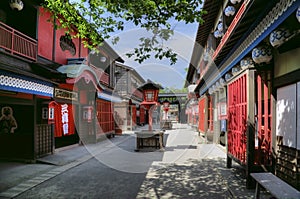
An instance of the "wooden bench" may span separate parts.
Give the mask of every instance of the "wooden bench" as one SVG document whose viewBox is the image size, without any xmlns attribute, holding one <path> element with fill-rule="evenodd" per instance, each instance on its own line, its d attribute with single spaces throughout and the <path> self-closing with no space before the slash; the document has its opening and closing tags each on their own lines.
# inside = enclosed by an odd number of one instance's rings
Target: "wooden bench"
<svg viewBox="0 0 300 199">
<path fill-rule="evenodd" d="M 279 178 L 273 174 L 271 173 L 251 173 L 250 175 L 256 182 L 255 198 L 257 199 L 260 198 L 260 187 L 262 187 L 266 189 L 273 196 L 279 199 L 300 199 L 300 192 Z"/>
</svg>

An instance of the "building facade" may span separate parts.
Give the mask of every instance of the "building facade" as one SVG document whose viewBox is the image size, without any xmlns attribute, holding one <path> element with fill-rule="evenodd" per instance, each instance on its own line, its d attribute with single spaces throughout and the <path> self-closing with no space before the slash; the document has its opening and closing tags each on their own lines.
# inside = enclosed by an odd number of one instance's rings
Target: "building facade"
<svg viewBox="0 0 300 199">
<path fill-rule="evenodd" d="M 49 20 L 52 14 L 37 4 L 27 1 L 23 5 L 22 9 L 13 7 L 6 1 L 1 1 L 0 6 L 0 73 L 1 77 L 0 90 L 1 125 L 0 126 L 1 158 L 17 158 L 34 159 L 53 152 L 57 148 L 73 144 L 85 142 L 96 142 L 100 136 L 114 134 L 113 103 L 121 101 L 119 97 L 113 94 L 115 61 L 123 61 L 111 47 L 105 43 L 99 50 L 99 53 L 91 53 L 89 49 L 84 47 L 80 38 L 72 39 L 67 35 L 63 29 L 56 30 Z M 26 19 L 26 25 L 19 19 Z"/>
<path fill-rule="evenodd" d="M 137 125 L 144 125 L 146 121 L 146 111 L 144 107 L 139 105 L 143 100 L 143 96 L 142 91 L 138 89 L 138 88 L 145 83 L 145 80 L 141 77 L 137 71 L 132 68 L 121 63 L 117 62 L 115 71 L 116 77 L 115 87 L 114 92 L 123 98 L 121 103 L 116 103 L 114 107 L 116 116 L 118 119 L 119 134 L 123 131 L 130 130 L 134 130 Z"/>
<path fill-rule="evenodd" d="M 299 33 L 300 27 L 299 18 L 300 0 L 262 1 L 232 1 L 204 1 L 204 9 L 209 12 L 204 17 L 204 24 L 199 25 L 190 67 L 187 76 L 187 81 L 196 85 L 194 92 L 199 94 L 198 104 L 199 112 L 198 126 L 200 131 L 210 136 L 212 141 L 216 143 L 222 142 L 222 136 L 226 136 L 227 158 L 227 166 L 230 167 L 232 159 L 245 167 L 248 188 L 252 185 L 251 172 L 264 171 L 270 171 L 300 190 L 300 177 L 298 169 L 299 161 L 291 161 L 298 158 L 299 146 L 299 123 L 297 119 L 299 114 L 299 74 L 300 69 L 299 54 Z"/>
</svg>

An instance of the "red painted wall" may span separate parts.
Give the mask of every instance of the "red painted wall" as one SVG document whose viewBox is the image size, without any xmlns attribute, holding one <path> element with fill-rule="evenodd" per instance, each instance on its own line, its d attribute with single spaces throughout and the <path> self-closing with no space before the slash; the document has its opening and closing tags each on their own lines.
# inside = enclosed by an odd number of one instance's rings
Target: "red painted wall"
<svg viewBox="0 0 300 199">
<path fill-rule="evenodd" d="M 38 26 L 38 55 L 47 59 L 50 60 L 54 61 L 60 64 L 67 64 L 67 58 L 87 57 L 88 53 L 88 49 L 83 46 L 80 42 L 78 38 L 72 40 L 76 48 L 76 53 L 74 56 L 67 50 L 63 51 L 60 46 L 60 37 L 64 35 L 65 35 L 65 30 L 63 29 L 56 30 L 54 34 L 54 32 L 52 23 L 48 21 L 50 18 L 51 14 L 43 8 L 41 6 L 39 9 L 40 15 L 39 13 Z M 55 38 L 55 46 L 53 45 L 53 41 Z M 55 48 L 54 55 L 53 54 L 53 48 Z M 54 57 L 54 60 L 51 59 Z"/>
<path fill-rule="evenodd" d="M 45 9 L 41 7 L 39 9 L 38 29 L 38 55 L 48 59 L 51 60 L 52 60 L 53 39 L 53 25 L 49 22 L 48 21 L 50 18 L 50 13 L 45 11 Z"/>
<path fill-rule="evenodd" d="M 72 42 L 75 44 L 76 48 L 76 54 L 74 56 L 67 50 L 63 51 L 60 46 L 60 37 L 65 35 L 65 30 L 63 29 L 58 29 L 60 30 L 56 30 L 56 34 L 55 49 L 55 59 L 54 61 L 60 64 L 67 64 L 67 58 L 74 58 L 79 57 L 79 40 L 78 38 L 74 39 L 72 39 Z"/>
<path fill-rule="evenodd" d="M 198 102 L 199 108 L 199 115 L 198 128 L 200 132 L 206 132 L 206 126 L 207 120 L 205 116 L 205 111 L 207 111 L 206 108 L 206 104 L 207 98 L 205 97 L 199 100 L 201 101 Z"/>
</svg>

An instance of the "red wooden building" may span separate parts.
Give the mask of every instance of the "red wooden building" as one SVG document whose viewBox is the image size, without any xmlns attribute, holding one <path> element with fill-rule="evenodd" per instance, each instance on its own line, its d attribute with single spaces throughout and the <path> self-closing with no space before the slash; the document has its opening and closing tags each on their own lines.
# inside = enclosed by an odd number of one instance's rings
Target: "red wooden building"
<svg viewBox="0 0 300 199">
<path fill-rule="evenodd" d="M 63 29 L 57 30 L 53 28 L 53 24 L 48 21 L 51 14 L 37 4 L 25 0 L 23 10 L 16 10 L 11 8 L 8 1 L 0 1 L 0 107 L 1 111 L 0 142 L 1 148 L 0 157 L 15 158 L 25 158 L 34 159 L 49 153 L 53 153 L 55 148 L 80 142 L 96 142 L 99 137 L 114 134 L 113 103 L 121 101 L 120 97 L 113 94 L 115 61 L 124 62 L 106 42 L 99 50 L 100 53 L 91 53 L 83 45 L 80 38 L 70 39 Z M 13 125 L 8 125 L 7 118 L 11 118 Z M 26 25 L 20 19 L 26 19 Z"/>
<path fill-rule="evenodd" d="M 300 112 L 298 107 L 300 99 L 296 95 L 299 85 L 299 46 L 299 38 L 300 22 L 299 11 L 300 1 L 253 1 L 246 0 L 242 1 L 204 1 L 203 9 L 210 11 L 203 18 L 205 22 L 199 26 L 190 66 L 187 75 L 187 82 L 196 83 L 195 93 L 199 93 L 199 105 L 203 108 L 202 101 L 206 96 L 213 97 L 211 106 L 206 106 L 203 110 L 212 113 L 213 134 L 212 141 L 216 143 L 220 142 L 220 136 L 225 133 L 227 148 L 227 166 L 230 167 L 232 159 L 244 167 L 247 178 L 247 187 L 251 186 L 253 181 L 250 176 L 250 172 L 265 171 L 270 171 L 300 190 L 300 184 L 299 171 L 295 168 L 299 166 L 299 162 L 291 160 L 299 158 L 298 154 L 300 143 L 296 136 L 299 132 L 297 119 Z M 208 121 L 202 121 L 200 107 L 199 112 L 199 130 L 210 131 L 203 127 Z"/>
</svg>

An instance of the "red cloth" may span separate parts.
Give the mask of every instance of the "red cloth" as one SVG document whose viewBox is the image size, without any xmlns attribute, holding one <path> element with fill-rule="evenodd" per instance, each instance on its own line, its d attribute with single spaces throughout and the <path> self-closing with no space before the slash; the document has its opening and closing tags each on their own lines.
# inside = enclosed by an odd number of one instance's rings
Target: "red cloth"
<svg viewBox="0 0 300 199">
<path fill-rule="evenodd" d="M 75 134 L 75 127 L 73 113 L 73 108 L 72 104 L 65 104 L 55 103 L 54 109 L 54 113 L 55 133 L 55 137 L 59 137 L 66 136 L 70 135 Z"/>
</svg>

